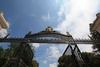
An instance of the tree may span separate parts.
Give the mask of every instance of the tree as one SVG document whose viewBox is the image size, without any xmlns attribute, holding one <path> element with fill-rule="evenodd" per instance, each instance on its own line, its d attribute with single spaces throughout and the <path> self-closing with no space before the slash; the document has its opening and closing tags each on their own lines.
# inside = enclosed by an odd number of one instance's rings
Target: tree
<svg viewBox="0 0 100 67">
<path fill-rule="evenodd" d="M 31 67 L 39 67 L 39 63 L 35 60 L 32 60 L 32 62 Z"/>
<path fill-rule="evenodd" d="M 10 59 L 14 53 L 14 51 L 15 53 L 17 49 L 18 51 L 18 46 L 21 44 L 18 43 L 11 43 L 10 46 L 9 44 L 7 49 L 3 49 L 0 45 L 0 67 L 3 67 Z M 39 63 L 35 60 L 32 60 L 31 67 L 39 67 Z M 33 50 L 33 55 L 34 53 L 34 49 L 31 50 Z M 30 47 L 32 48 L 32 46 Z M 26 48 L 26 50 L 27 50 L 27 49 Z M 34 58 L 34 57 L 33 56 L 33 58 Z"/>
<path fill-rule="evenodd" d="M 100 67 L 100 55 L 96 55 L 95 53 L 89 53 L 83 52 L 85 53 L 82 53 L 84 59 L 86 63 L 89 67 Z"/>
<path fill-rule="evenodd" d="M 5 59 L 6 57 L 8 61 L 12 56 L 14 52 L 17 48 L 19 44 L 17 43 L 12 43 L 10 44 L 9 44 L 7 49 L 5 49 L 4 55 Z"/>
<path fill-rule="evenodd" d="M 82 55 L 85 62 L 88 67 L 100 67 L 100 55 L 96 55 L 95 53 L 91 53 L 83 52 Z M 58 63 L 58 67 L 77 67 L 75 64 L 74 60 L 73 59 L 70 55 L 66 56 L 61 56 L 58 61 L 59 65 Z"/>
<path fill-rule="evenodd" d="M 59 65 L 58 63 L 58 67 L 77 67 L 77 66 L 72 56 L 70 55 L 66 55 L 68 56 L 64 55 L 60 57 L 58 61 Z"/>
<path fill-rule="evenodd" d="M 14 43 L 11 43 L 10 46 L 9 44 L 7 49 L 3 49 L 1 45 L 0 47 L 0 67 L 4 66 L 9 60 L 13 54 L 18 45 Z"/>
<path fill-rule="evenodd" d="M 3 50 L 2 46 L 0 46 L 0 58 L 3 57 L 4 49 Z"/>
<path fill-rule="evenodd" d="M 3 67 L 1 66 L 5 65 L 7 59 L 3 57 L 4 53 L 4 49 L 0 46 L 0 66 Z"/>
<path fill-rule="evenodd" d="M 100 53 L 100 43 L 96 43 L 99 42 L 100 42 L 100 33 L 96 31 L 95 32 L 91 32 L 91 37 L 89 37 L 93 40 L 94 44 L 93 42 L 93 48 L 95 53 Z"/>
</svg>

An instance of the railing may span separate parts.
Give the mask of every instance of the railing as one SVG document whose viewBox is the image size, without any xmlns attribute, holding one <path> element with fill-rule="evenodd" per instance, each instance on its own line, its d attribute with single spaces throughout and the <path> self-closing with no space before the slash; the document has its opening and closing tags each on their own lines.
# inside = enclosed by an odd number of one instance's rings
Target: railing
<svg viewBox="0 0 100 67">
<path fill-rule="evenodd" d="M 10 38 L 0 38 L 0 42 L 11 42 L 9 43 L 17 42 L 19 43 L 23 42 L 32 43 L 57 43 L 61 44 L 59 43 L 64 44 L 69 43 L 66 41 L 65 43 L 65 40 L 56 39 L 50 38 L 43 39 L 45 38 L 41 39 L 43 38 L 22 38 L 12 37 Z M 93 41 L 89 39 L 74 39 L 77 45 L 78 44 L 93 44 Z M 73 43 L 72 39 L 71 41 L 70 39 L 70 43 Z M 94 41 L 99 44 L 100 44 L 100 42 L 96 41 L 98 42 Z"/>
</svg>

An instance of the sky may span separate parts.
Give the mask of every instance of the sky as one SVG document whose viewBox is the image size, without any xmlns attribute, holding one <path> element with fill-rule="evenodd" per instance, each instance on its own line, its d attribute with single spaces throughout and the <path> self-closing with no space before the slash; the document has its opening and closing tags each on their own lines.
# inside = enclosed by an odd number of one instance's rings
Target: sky
<svg viewBox="0 0 100 67">
<path fill-rule="evenodd" d="M 0 0 L 0 11 L 2 11 L 6 20 L 9 24 L 9 29 L 5 30 L 5 29 L 0 30 L 0 34 L 2 38 L 3 37 L 8 33 L 10 33 L 10 37 L 23 37 L 30 31 L 32 31 L 32 33 L 36 33 L 46 29 L 45 28 L 48 26 L 50 26 L 55 30 L 63 34 L 67 34 L 65 33 L 68 32 L 75 38 L 88 38 L 87 34 L 88 35 L 90 35 L 89 26 L 90 23 L 94 23 L 93 22 L 96 18 L 96 14 L 100 12 L 100 0 Z M 62 55 L 67 46 L 66 44 L 48 44 L 32 43 L 32 44 L 35 48 L 35 58 L 39 63 L 39 67 L 57 67 L 57 61 L 59 57 L 60 56 Z M 85 45 L 78 45 L 82 53 L 83 52 L 92 52 L 92 45 L 87 45 L 83 44 Z M 3 46 L 4 48 L 8 45 L 7 44 L 5 45 L 0 45 Z"/>
</svg>

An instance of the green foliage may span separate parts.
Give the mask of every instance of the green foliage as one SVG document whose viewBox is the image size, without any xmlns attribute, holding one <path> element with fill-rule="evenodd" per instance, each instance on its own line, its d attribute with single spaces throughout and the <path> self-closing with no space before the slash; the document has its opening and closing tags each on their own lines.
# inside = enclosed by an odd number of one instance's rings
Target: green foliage
<svg viewBox="0 0 100 67">
<path fill-rule="evenodd" d="M 7 58 L 1 57 L 0 58 L 0 67 L 4 66 L 6 64 Z"/>
<path fill-rule="evenodd" d="M 96 55 L 93 53 L 89 53 L 83 52 L 85 53 L 82 53 L 84 59 L 88 66 L 93 67 L 100 67 L 100 55 Z"/>
<path fill-rule="evenodd" d="M 3 67 L 10 59 L 12 57 L 12 55 L 14 55 L 14 53 L 16 53 L 16 50 L 18 50 L 18 47 L 20 44 L 19 43 L 11 43 L 10 45 L 9 44 L 7 49 L 4 49 L 0 46 L 0 67 Z M 32 63 L 31 63 L 31 67 L 39 67 L 39 65 L 38 62 L 35 60 L 32 61 Z M 25 49 L 26 54 L 29 54 L 26 51 L 27 51 L 27 49 Z M 27 56 L 27 55 L 24 55 Z M 25 58 L 28 59 L 28 58 Z M 31 48 L 32 48 L 32 47 Z M 34 52 L 34 51 L 33 52 Z M 34 53 L 33 53 L 34 54 Z"/>
<path fill-rule="evenodd" d="M 67 55 L 67 56 L 64 55 L 60 57 L 58 61 L 59 65 L 58 63 L 58 67 L 74 67 L 72 66 L 77 67 L 75 62 L 71 55 Z"/>
<path fill-rule="evenodd" d="M 7 59 L 3 57 L 4 55 L 4 50 L 0 45 L 0 67 L 1 67 L 5 64 Z"/>
<path fill-rule="evenodd" d="M 5 49 L 4 56 L 6 58 L 9 60 L 12 56 L 14 52 L 17 48 L 17 46 L 20 44 L 16 43 L 11 43 L 10 46 L 9 44 L 7 49 Z"/>
<path fill-rule="evenodd" d="M 89 53 L 85 52 L 83 53 L 82 54 L 83 58 L 88 67 L 100 67 L 100 55 L 96 55 L 93 53 Z M 58 63 L 58 67 L 77 67 L 75 64 L 74 60 L 73 59 L 70 55 L 66 56 L 61 56 L 58 61 L 59 65 Z"/>
<path fill-rule="evenodd" d="M 32 60 L 32 62 L 31 67 L 39 67 L 39 63 L 35 60 Z"/>
<path fill-rule="evenodd" d="M 4 49 L 0 46 L 0 57 L 2 57 L 4 53 Z"/>
<path fill-rule="evenodd" d="M 11 43 L 10 46 L 9 44 L 7 49 L 3 49 L 0 45 L 0 67 L 4 66 L 12 56 L 15 50 L 18 45 L 14 43 Z"/>
<path fill-rule="evenodd" d="M 100 33 L 95 31 L 96 32 L 92 32 L 91 34 L 91 36 L 92 34 L 91 39 L 94 40 L 93 49 L 95 49 L 94 52 L 97 53 L 99 52 L 100 54 L 100 44 L 98 44 L 94 41 L 100 42 Z"/>
</svg>

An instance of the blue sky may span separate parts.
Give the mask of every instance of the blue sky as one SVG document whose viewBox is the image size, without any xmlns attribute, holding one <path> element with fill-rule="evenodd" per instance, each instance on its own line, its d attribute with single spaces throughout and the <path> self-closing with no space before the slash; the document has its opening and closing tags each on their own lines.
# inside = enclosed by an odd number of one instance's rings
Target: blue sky
<svg viewBox="0 0 100 67">
<path fill-rule="evenodd" d="M 89 30 L 89 23 L 93 23 L 94 19 L 95 21 L 96 15 L 99 11 L 100 13 L 100 1 L 98 0 L 8 0 L 0 0 L 0 11 L 4 12 L 4 16 L 7 22 L 9 22 L 10 28 L 6 30 L 2 29 L 0 32 L 0 33 L 2 37 L 6 35 L 9 32 L 11 37 L 17 36 L 15 37 L 22 37 L 31 30 L 33 34 L 43 30 L 48 26 L 50 26 L 56 30 L 64 34 L 66 34 L 66 31 L 70 32 L 70 34 L 72 34 L 74 38 L 88 38 Z M 57 63 L 57 60 L 59 56 L 61 56 L 67 46 L 68 45 L 60 44 L 43 44 L 35 43 L 37 44 L 32 44 L 35 48 L 35 60 L 36 58 L 40 65 L 40 67 L 56 67 Z M 78 47 L 83 51 L 91 52 L 92 50 L 92 49 L 90 45 L 86 46 L 87 45 L 83 45 Z M 4 44 L 3 47 L 6 47 Z"/>
</svg>

